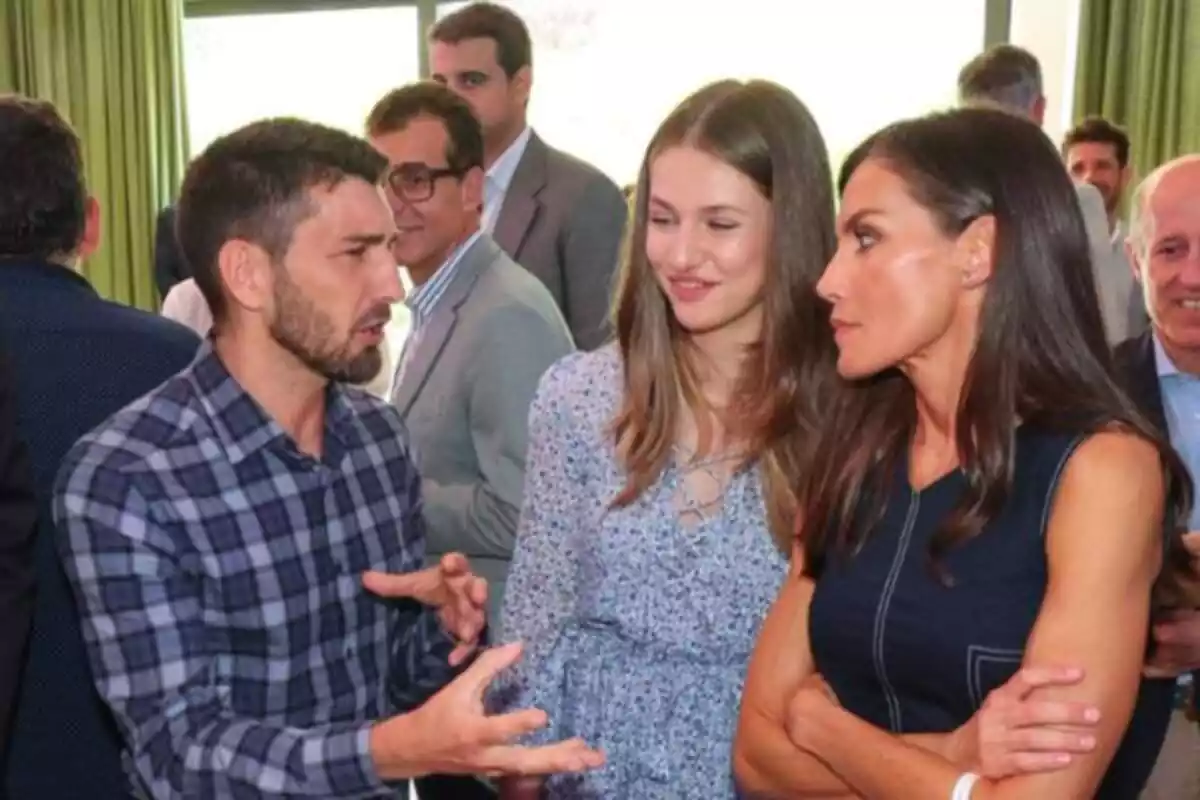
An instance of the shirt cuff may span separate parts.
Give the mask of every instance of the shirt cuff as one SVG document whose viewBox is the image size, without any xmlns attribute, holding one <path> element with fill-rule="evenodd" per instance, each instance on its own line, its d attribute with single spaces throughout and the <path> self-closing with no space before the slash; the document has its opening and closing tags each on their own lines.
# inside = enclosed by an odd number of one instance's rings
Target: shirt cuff
<svg viewBox="0 0 1200 800">
<path fill-rule="evenodd" d="M 349 737 L 348 746 L 352 748 L 352 757 L 344 759 L 334 758 L 331 763 L 346 765 L 346 772 L 343 776 L 338 769 L 330 769 L 330 784 L 335 796 L 358 796 L 373 797 L 388 791 L 389 787 L 380 777 L 370 747 L 371 731 L 375 723 L 370 723 L 347 732 Z M 331 750 L 338 745 L 337 739 L 330 739 Z M 337 755 L 335 750 L 331 755 Z"/>
</svg>

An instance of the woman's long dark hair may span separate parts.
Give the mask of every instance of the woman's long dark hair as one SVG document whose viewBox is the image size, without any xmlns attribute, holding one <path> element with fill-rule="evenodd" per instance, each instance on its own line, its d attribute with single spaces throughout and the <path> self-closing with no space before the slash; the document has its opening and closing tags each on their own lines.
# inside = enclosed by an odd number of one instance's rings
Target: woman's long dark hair
<svg viewBox="0 0 1200 800">
<path fill-rule="evenodd" d="M 904 180 L 912 197 L 931 212 L 944 234 L 957 237 L 977 218 L 990 215 L 995 219 L 994 268 L 982 306 L 978 338 L 967 371 L 957 416 L 957 446 L 968 489 L 959 506 L 934 537 L 930 561 L 940 571 L 940 557 L 957 543 L 975 535 L 1001 511 L 1012 490 L 1016 429 L 1021 422 L 1046 430 L 1084 434 L 1106 430 L 1125 430 L 1153 444 L 1159 450 L 1167 486 L 1166 523 L 1173 532 L 1182 532 L 1191 501 L 1192 485 L 1180 458 L 1115 383 L 1093 276 L 1089 244 L 1076 192 L 1055 149 L 1043 132 L 1029 121 L 1001 110 L 969 107 L 896 123 L 871 136 L 847 158 L 838 180 L 841 191 L 864 160 L 877 158 Z M 836 391 L 828 421 L 821 427 L 815 463 L 798 490 L 807 572 L 819 576 L 829 557 L 854 552 L 878 519 L 891 475 L 906 457 L 917 423 L 914 391 L 907 378 L 894 368 L 865 380 L 844 382 Z M 1155 597 L 1160 605 L 1178 603 L 1189 561 L 1180 537 L 1174 534 Z"/>
</svg>

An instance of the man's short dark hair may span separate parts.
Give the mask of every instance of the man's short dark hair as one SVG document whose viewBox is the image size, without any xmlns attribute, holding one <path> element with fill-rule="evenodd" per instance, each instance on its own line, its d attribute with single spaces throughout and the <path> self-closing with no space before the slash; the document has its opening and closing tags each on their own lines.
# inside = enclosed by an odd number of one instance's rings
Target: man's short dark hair
<svg viewBox="0 0 1200 800">
<path fill-rule="evenodd" d="M 511 10 L 491 2 L 475 2 L 447 15 L 436 22 L 430 32 L 430 40 L 449 44 L 457 44 L 465 40 L 486 38 L 495 41 L 498 63 L 508 77 L 512 78 L 520 68 L 532 66 L 532 48 L 530 34 L 523 20 Z"/>
<path fill-rule="evenodd" d="M 441 120 L 447 132 L 446 158 L 448 167 L 461 175 L 476 167 L 482 169 L 484 161 L 484 144 L 481 124 L 467 103 L 447 87 L 432 81 L 419 81 L 393 90 L 379 100 L 368 115 L 366 126 L 368 135 L 373 137 L 386 135 L 406 128 L 415 118 L 426 116 Z"/>
<path fill-rule="evenodd" d="M 177 206 L 176 234 L 181 248 L 216 321 L 224 318 L 226 307 L 218 266 L 218 254 L 225 243 L 236 238 L 260 245 L 275 263 L 281 263 L 290 246 L 295 228 L 313 213 L 308 191 L 317 188 L 333 188 L 346 179 L 357 178 L 373 184 L 381 181 L 388 162 L 366 142 L 341 130 L 297 119 L 275 118 L 252 123 L 212 142 L 188 167 Z"/>
<path fill-rule="evenodd" d="M 79 137 L 51 103 L 13 94 L 0 95 L 0 257 L 45 260 L 71 255 L 78 249 L 84 234 L 87 198 Z"/>
<path fill-rule="evenodd" d="M 1064 157 L 1070 148 L 1078 144 L 1089 143 L 1107 144 L 1113 146 L 1118 166 L 1123 169 L 1128 165 L 1130 146 L 1130 139 L 1123 128 L 1100 116 L 1089 116 L 1072 128 L 1065 134 L 1062 147 Z"/>
<path fill-rule="evenodd" d="M 1036 57 L 1028 50 L 1009 44 L 1000 44 L 992 47 L 974 58 L 963 67 L 958 76 L 959 99 L 964 102 L 989 102 L 1027 115 L 1044 95 L 1041 67 Z"/>
</svg>

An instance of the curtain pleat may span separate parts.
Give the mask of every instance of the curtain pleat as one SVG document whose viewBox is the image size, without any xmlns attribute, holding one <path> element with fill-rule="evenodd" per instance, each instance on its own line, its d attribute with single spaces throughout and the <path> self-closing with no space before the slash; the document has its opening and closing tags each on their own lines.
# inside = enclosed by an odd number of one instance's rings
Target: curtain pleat
<svg viewBox="0 0 1200 800">
<path fill-rule="evenodd" d="M 1160 164 L 1184 153 L 1200 152 L 1200 4 L 1191 0 L 1081 0 L 1074 110 L 1075 119 L 1097 114 L 1125 127 L 1130 135 L 1135 177 L 1143 177 Z"/>
</svg>

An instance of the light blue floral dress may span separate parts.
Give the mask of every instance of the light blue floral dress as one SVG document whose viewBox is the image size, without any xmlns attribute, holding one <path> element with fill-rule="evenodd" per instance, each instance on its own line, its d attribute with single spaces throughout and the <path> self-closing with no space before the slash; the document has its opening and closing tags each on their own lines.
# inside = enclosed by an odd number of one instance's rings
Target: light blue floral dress
<svg viewBox="0 0 1200 800">
<path fill-rule="evenodd" d="M 672 466 L 635 504 L 618 510 L 610 504 L 625 483 L 614 452 L 610 427 L 620 399 L 622 379 L 619 353 L 611 346 L 596 352 L 570 355 L 553 366 L 542 380 L 531 410 L 525 497 L 516 549 L 504 600 L 502 639 L 526 643 L 522 662 L 498 682 L 488 704 L 496 711 L 536 706 L 549 714 L 549 726 L 532 737 L 535 744 L 579 736 L 607 753 L 606 767 L 580 776 L 554 776 L 546 782 L 550 798 L 618 798 L 622 800 L 717 800 L 734 797 L 731 750 L 746 668 L 760 625 L 786 574 L 787 563 L 768 532 L 760 481 L 756 469 L 739 473 L 728 486 L 722 510 L 698 523 L 682 524 L 674 498 L 680 473 Z"/>
</svg>

